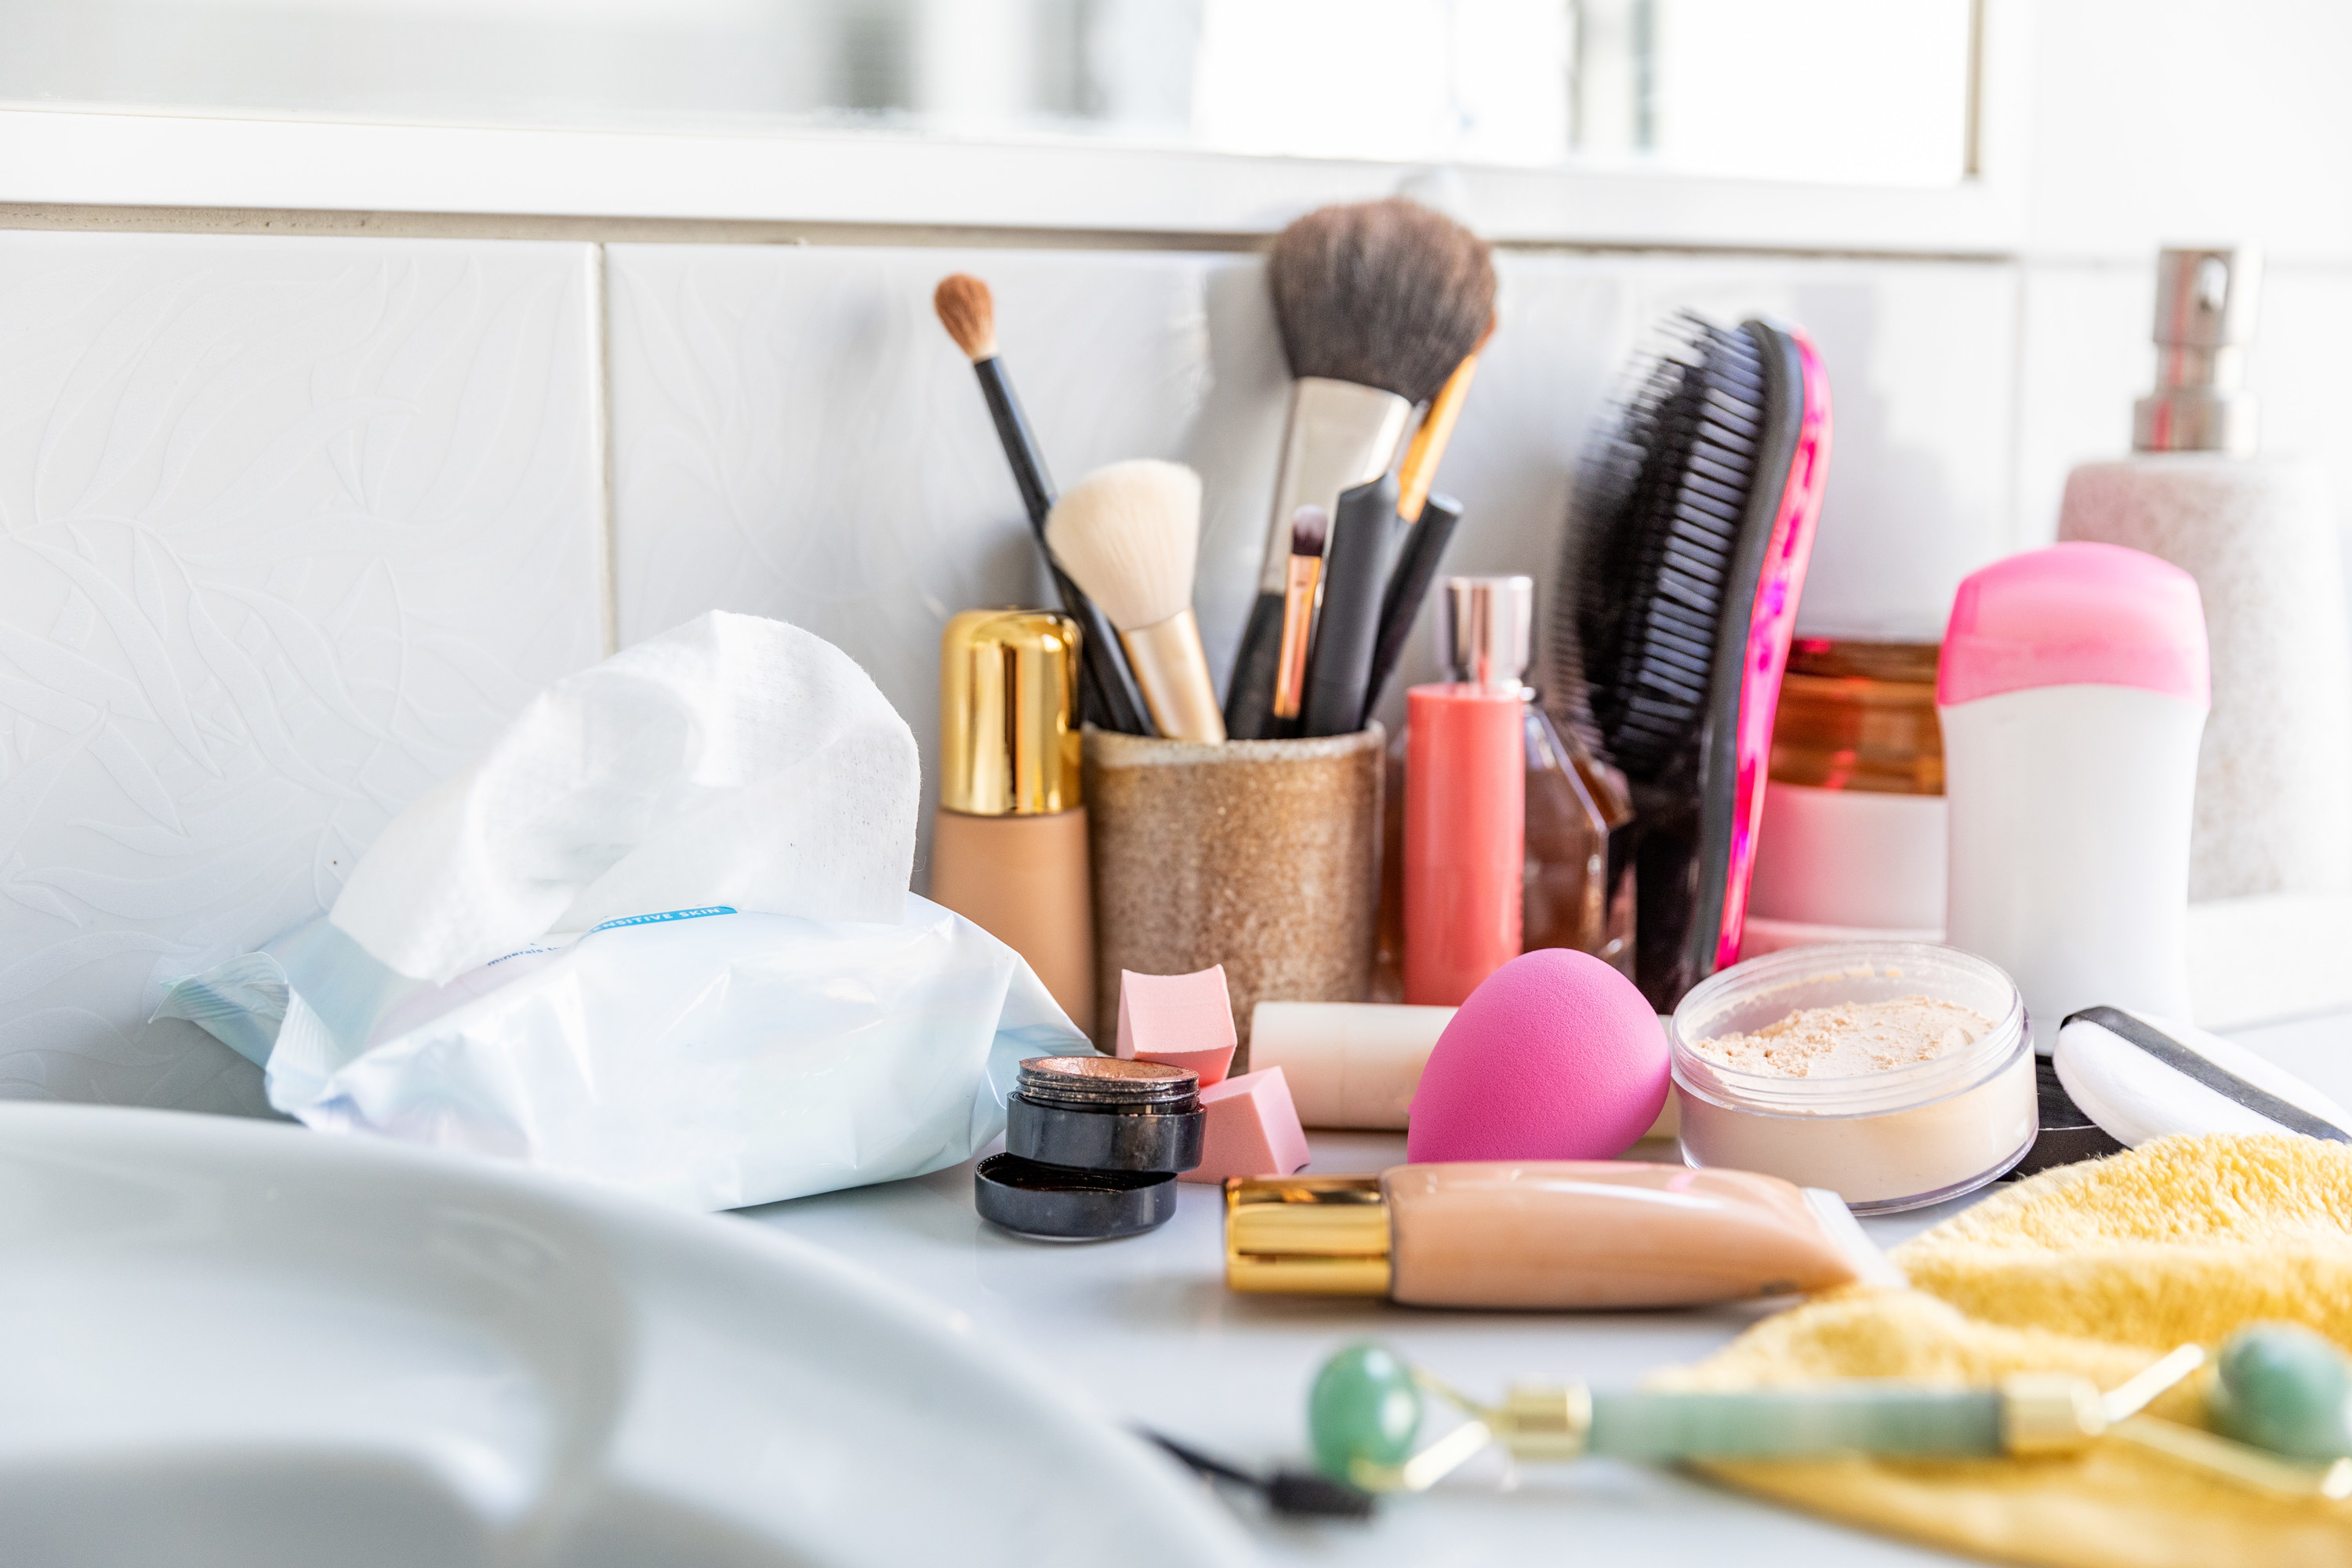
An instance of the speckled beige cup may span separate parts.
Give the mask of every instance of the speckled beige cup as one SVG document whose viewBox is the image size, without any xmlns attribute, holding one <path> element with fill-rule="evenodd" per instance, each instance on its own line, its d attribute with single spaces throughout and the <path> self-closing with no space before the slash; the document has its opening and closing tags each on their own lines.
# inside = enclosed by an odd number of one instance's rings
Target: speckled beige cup
<svg viewBox="0 0 2352 1568">
<path fill-rule="evenodd" d="M 1286 741 L 1235 741 L 1214 746 L 1086 730 L 1084 792 L 1090 816 L 1098 977 L 1095 1040 L 1105 1050 L 1116 1040 L 1120 972 L 1178 974 L 1223 964 L 1241 1044 L 1234 1071 L 1245 1070 L 1252 1013 L 1259 1000 L 1356 1002 L 1369 997 L 1379 889 L 1378 866 L 1384 734 L 1377 724 L 1349 736 Z"/>
</svg>

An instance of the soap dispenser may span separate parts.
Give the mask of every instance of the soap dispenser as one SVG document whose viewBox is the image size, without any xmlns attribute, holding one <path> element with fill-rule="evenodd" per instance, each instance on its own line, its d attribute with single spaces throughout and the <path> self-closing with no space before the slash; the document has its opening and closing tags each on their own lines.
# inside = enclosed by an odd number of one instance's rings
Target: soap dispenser
<svg viewBox="0 0 2352 1568">
<path fill-rule="evenodd" d="M 2135 405 L 2133 457 L 2077 467 L 2065 485 L 2060 540 L 2124 545 L 2153 554 L 2189 573 L 2201 593 L 2210 644 L 2211 705 L 2196 770 L 2189 895 L 2193 901 L 2269 894 L 2334 894 L 2352 890 L 2352 813 L 2344 809 L 2344 792 L 2352 774 L 2352 644 L 2335 509 L 2324 470 L 2308 460 L 2259 456 L 2259 406 L 2243 382 L 2262 281 L 2260 251 L 2244 245 L 2162 251 L 2156 291 L 2157 387 Z"/>
</svg>

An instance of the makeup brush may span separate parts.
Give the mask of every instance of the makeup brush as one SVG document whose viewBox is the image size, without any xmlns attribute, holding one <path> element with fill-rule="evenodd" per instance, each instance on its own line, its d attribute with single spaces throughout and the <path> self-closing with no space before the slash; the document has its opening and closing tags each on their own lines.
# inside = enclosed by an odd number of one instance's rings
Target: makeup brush
<svg viewBox="0 0 2352 1568">
<path fill-rule="evenodd" d="M 1430 489 L 1456 423 L 1479 358 L 1496 326 L 1491 319 L 1475 349 L 1458 364 L 1430 405 L 1401 464 L 1399 514 L 1410 527 L 1383 596 L 1360 721 L 1368 721 L 1397 663 L 1461 515 L 1459 504 L 1440 497 L 1432 512 Z"/>
<path fill-rule="evenodd" d="M 1396 515 L 1398 488 L 1394 476 L 1385 475 L 1343 492 L 1331 525 L 1320 611 L 1318 615 L 1300 732 L 1307 737 L 1348 734 L 1360 728 L 1383 592 L 1393 572 L 1402 524 Z"/>
<path fill-rule="evenodd" d="M 1399 514 L 1408 523 L 1418 523 L 1439 466 L 1454 428 L 1483 350 L 1494 333 L 1495 322 L 1491 318 L 1475 348 L 1457 364 L 1433 398 L 1410 445 L 1399 470 L 1400 489 Z"/>
<path fill-rule="evenodd" d="M 943 279 L 936 288 L 933 306 L 945 330 L 971 362 L 1042 552 L 1045 521 L 1054 503 L 1053 489 L 1036 444 L 999 353 L 992 293 L 985 281 L 961 272 Z M 1108 619 L 1047 554 L 1047 563 L 1065 611 L 1080 624 L 1081 699 L 1085 717 L 1106 729 L 1138 734 L 1152 733 L 1143 707 Z"/>
<path fill-rule="evenodd" d="M 1434 494 L 1427 496 L 1419 521 L 1410 525 L 1384 593 L 1360 725 L 1370 719 L 1399 662 L 1419 611 L 1439 573 L 1444 552 L 1462 518 L 1461 505 L 1450 498 Z"/>
<path fill-rule="evenodd" d="M 1299 717 L 1306 683 L 1308 651 L 1329 521 L 1328 513 L 1319 506 L 1300 506 L 1293 519 L 1277 687 L 1274 710 L 1276 718 L 1287 721 Z"/>
<path fill-rule="evenodd" d="M 1488 246 L 1454 221 L 1408 200 L 1393 199 L 1320 209 L 1295 222 L 1277 237 L 1267 258 L 1267 279 L 1283 344 L 1295 384 L 1258 595 L 1244 634 L 1226 704 L 1228 729 L 1238 737 L 1256 738 L 1271 731 L 1285 607 L 1290 522 L 1301 504 L 1336 510 L 1339 492 L 1386 473 L 1414 405 L 1434 398 L 1493 321 L 1496 280 Z"/>
<path fill-rule="evenodd" d="M 1239 1485 L 1263 1495 L 1272 1513 L 1286 1517 L 1365 1519 L 1373 1517 L 1376 1500 L 1370 1494 L 1308 1470 L 1281 1468 L 1265 1475 L 1252 1472 L 1159 1432 L 1140 1427 L 1139 1433 L 1205 1479 Z"/>
<path fill-rule="evenodd" d="M 1191 604 L 1200 528 L 1201 482 L 1195 472 L 1181 464 L 1138 458 L 1097 469 L 1055 503 L 1045 526 L 1045 543 L 1076 583 L 1097 601 L 1118 630 L 1154 722 L 1166 737 L 1220 743 L 1226 738 Z"/>
</svg>

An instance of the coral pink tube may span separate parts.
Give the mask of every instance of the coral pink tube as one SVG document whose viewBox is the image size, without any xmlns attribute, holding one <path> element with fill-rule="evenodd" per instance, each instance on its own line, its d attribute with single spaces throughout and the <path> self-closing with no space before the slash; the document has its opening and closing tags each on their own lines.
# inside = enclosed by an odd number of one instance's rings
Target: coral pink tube
<svg viewBox="0 0 2352 1568">
<path fill-rule="evenodd" d="M 1459 1005 L 1493 972 L 1520 953 L 1522 938 L 1526 764 L 1522 698 L 1514 687 L 1466 684 L 1420 685 L 1408 692 L 1403 883 L 1403 999 L 1410 1005 Z"/>
</svg>

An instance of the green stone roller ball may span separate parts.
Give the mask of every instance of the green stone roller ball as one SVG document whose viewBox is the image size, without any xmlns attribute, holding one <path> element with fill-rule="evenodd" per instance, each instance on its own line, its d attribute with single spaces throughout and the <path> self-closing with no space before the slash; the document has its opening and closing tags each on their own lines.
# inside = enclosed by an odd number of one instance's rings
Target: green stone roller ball
<svg viewBox="0 0 2352 1568">
<path fill-rule="evenodd" d="M 2241 1330 L 2225 1342 L 2218 1358 L 2218 1379 L 2208 1402 L 2214 1430 L 2228 1437 L 2292 1458 L 2324 1462 L 2352 1455 L 2352 1359 L 2327 1338 L 2299 1325 L 2270 1322 Z"/>
<path fill-rule="evenodd" d="M 1382 1467 L 1401 1466 L 1410 1456 L 1423 1416 L 1423 1397 L 1410 1369 L 1397 1355 L 1378 1344 L 1363 1342 L 1343 1348 L 1326 1362 L 1314 1383 L 1308 1403 L 1310 1437 L 1317 1464 L 1325 1475 L 1340 1481 L 1351 1481 L 1351 1461 L 1360 1458 Z"/>
</svg>

